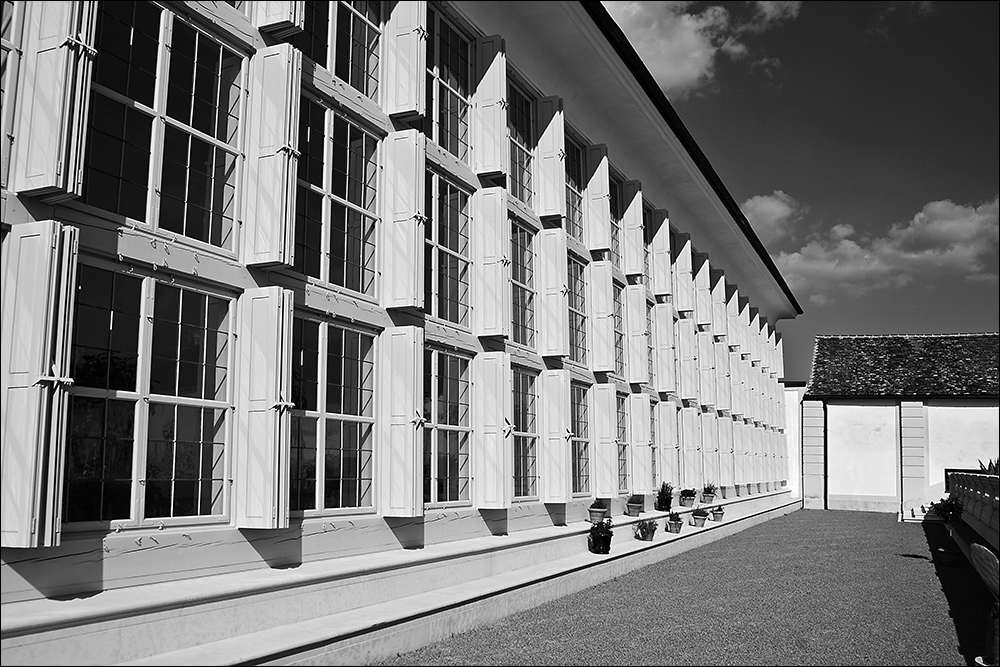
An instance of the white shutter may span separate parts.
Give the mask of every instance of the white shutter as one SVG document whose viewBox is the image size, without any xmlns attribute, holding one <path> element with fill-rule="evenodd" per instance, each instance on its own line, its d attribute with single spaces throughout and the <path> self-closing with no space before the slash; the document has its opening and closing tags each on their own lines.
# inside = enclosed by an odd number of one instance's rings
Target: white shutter
<svg viewBox="0 0 1000 667">
<path fill-rule="evenodd" d="M 476 43 L 477 67 L 480 78 L 475 93 L 475 114 L 473 126 L 473 152 L 475 159 L 475 170 L 481 176 L 507 174 L 509 158 L 509 146 L 507 122 L 507 69 L 504 39 L 498 35 L 480 38 Z"/>
<path fill-rule="evenodd" d="M 715 406 L 717 410 L 726 411 L 730 410 L 732 406 L 731 396 L 730 377 L 730 356 L 727 343 L 723 340 L 714 344 L 715 372 Z"/>
<path fill-rule="evenodd" d="M 745 424 L 742 419 L 735 419 L 733 425 L 734 472 L 734 484 L 740 485 L 748 483 L 748 475 L 747 471 L 748 459 L 746 444 L 746 435 Z"/>
<path fill-rule="evenodd" d="M 617 446 L 618 442 L 616 400 L 616 386 L 612 383 L 607 384 L 595 384 L 592 388 L 593 418 L 595 441 L 592 458 L 593 482 L 593 489 L 595 497 L 609 498 L 618 495 L 617 462 Z"/>
<path fill-rule="evenodd" d="M 423 515 L 423 404 L 424 346 L 424 333 L 422 328 L 415 326 L 388 327 L 380 335 L 380 377 L 383 396 L 381 408 L 382 422 L 379 464 L 379 494 L 381 515 L 389 517 L 415 517 Z"/>
<path fill-rule="evenodd" d="M 653 308 L 654 327 L 656 328 L 654 355 L 655 370 L 654 375 L 656 384 L 655 388 L 658 392 L 677 393 L 677 376 L 675 362 L 675 340 L 673 310 L 672 304 L 666 303 L 658 303 Z"/>
<path fill-rule="evenodd" d="M 689 234 L 678 234 L 676 238 L 676 253 L 673 264 L 673 302 L 678 312 L 689 312 L 694 310 L 693 257 L 692 248 Z"/>
<path fill-rule="evenodd" d="M 739 315 L 740 309 L 740 298 L 738 290 L 735 286 L 727 286 L 726 302 L 727 322 L 727 341 L 730 346 L 739 349 L 741 344 L 740 319 Z"/>
<path fill-rule="evenodd" d="M 696 488 L 702 483 L 702 473 L 701 446 L 699 428 L 699 409 L 692 407 L 682 407 L 679 411 L 679 427 L 681 470 L 681 483 L 683 487 Z"/>
<path fill-rule="evenodd" d="M 734 482 L 733 424 L 733 419 L 727 415 L 719 415 L 717 424 L 719 459 L 719 471 L 717 483 L 731 489 Z"/>
<path fill-rule="evenodd" d="M 426 100 L 427 4 L 425 0 L 391 3 L 392 8 L 384 30 L 386 45 L 386 59 L 383 69 L 385 76 L 386 104 L 385 108 L 388 115 L 401 119 L 424 116 Z"/>
<path fill-rule="evenodd" d="M 623 233 L 623 259 L 624 273 L 628 275 L 642 275 L 644 271 L 644 249 L 645 243 L 643 223 L 643 207 L 641 185 L 636 179 L 622 183 L 622 190 L 624 202 L 622 223 Z"/>
<path fill-rule="evenodd" d="M 262 2 L 256 2 L 256 11 L 255 24 L 258 29 L 278 39 L 282 39 L 293 35 L 303 30 L 305 21 L 305 0 L 266 0 Z M 326 66 L 326 62 L 319 65 Z"/>
<path fill-rule="evenodd" d="M 2 329 L 0 371 L 3 404 L 1 441 L 3 465 L 0 469 L 0 517 L 0 544 L 5 547 L 57 546 L 60 542 L 64 453 L 66 436 L 67 389 L 74 381 L 69 377 L 71 334 L 75 299 L 78 229 L 54 221 L 14 224 L 4 242 L 2 294 Z"/>
<path fill-rule="evenodd" d="M 699 326 L 710 327 L 712 323 L 712 317 L 713 311 L 711 289 L 711 270 L 707 255 L 698 253 L 695 258 L 695 272 L 694 276 L 695 296 L 695 324 Z"/>
<path fill-rule="evenodd" d="M 749 328 L 748 341 L 749 349 L 743 352 L 750 351 L 750 358 L 750 362 L 759 362 L 761 359 L 761 324 L 759 312 L 756 307 L 750 307 L 749 312 Z"/>
<path fill-rule="evenodd" d="M 662 480 L 669 482 L 676 487 L 679 483 L 680 477 L 680 457 L 678 436 L 677 409 L 673 401 L 661 401 L 656 405 L 657 415 L 657 436 L 660 440 L 659 446 Z"/>
<path fill-rule="evenodd" d="M 569 354 L 569 331 L 567 242 L 565 229 L 544 229 L 536 234 L 538 269 L 536 273 L 538 296 L 536 315 L 539 351 L 542 356 L 564 356 Z"/>
<path fill-rule="evenodd" d="M 16 131 L 16 167 L 11 179 L 13 191 L 40 197 L 49 203 L 82 195 L 82 178 L 89 110 L 93 60 L 96 53 L 93 47 L 97 13 L 97 2 L 40 2 L 26 4 L 20 96 L 18 103 L 20 114 Z M 15 91 L 7 91 L 9 105 Z"/>
<path fill-rule="evenodd" d="M 712 304 L 712 330 L 715 335 L 720 336 L 726 336 L 728 332 L 728 316 L 726 308 L 726 283 L 721 270 L 712 269 L 712 276 L 711 298 Z"/>
<path fill-rule="evenodd" d="M 678 383 L 678 394 L 680 398 L 690 400 L 698 399 L 698 374 L 694 325 L 692 318 L 681 318 L 675 323 L 677 335 L 677 351 L 679 371 Z"/>
<path fill-rule="evenodd" d="M 698 396 L 702 405 L 714 406 L 716 404 L 715 347 L 714 338 L 711 331 L 700 331 L 695 334 L 697 349 L 698 381 Z"/>
<path fill-rule="evenodd" d="M 425 177 L 426 165 L 425 137 L 416 130 L 410 129 L 389 134 L 385 141 L 385 215 L 383 219 L 383 257 L 382 306 L 386 308 L 422 308 L 424 304 L 424 273 Z"/>
<path fill-rule="evenodd" d="M 474 409 L 476 416 L 476 430 L 473 453 L 475 460 L 474 498 L 477 507 L 487 509 L 510 508 L 513 495 L 513 400 L 510 355 L 502 352 L 482 352 L 473 359 L 475 383 L 473 387 Z"/>
<path fill-rule="evenodd" d="M 718 482 L 719 468 L 718 431 L 716 413 L 711 410 L 701 411 L 699 418 L 699 431 L 700 429 L 703 469 L 704 481 Z"/>
<path fill-rule="evenodd" d="M 535 195 L 536 211 L 540 217 L 553 216 L 566 217 L 566 192 L 565 141 L 564 118 L 562 99 L 558 97 L 545 97 L 537 100 L 538 134 L 537 157 L 537 167 L 535 171 Z"/>
<path fill-rule="evenodd" d="M 289 507 L 291 375 L 293 291 L 273 286 L 246 290 L 239 299 L 239 320 L 238 339 L 240 354 L 237 411 L 238 435 L 236 442 L 235 516 L 237 528 L 287 528 Z"/>
<path fill-rule="evenodd" d="M 775 348 L 774 352 L 775 360 L 775 368 L 779 379 L 783 379 L 785 374 L 784 365 L 782 335 L 776 331 L 775 338 Z"/>
<path fill-rule="evenodd" d="M 609 261 L 604 260 L 590 263 L 587 268 L 589 275 L 587 282 L 590 288 L 590 316 L 592 336 L 591 353 L 591 370 L 597 372 L 613 372 L 615 368 L 614 325 L 614 311 L 612 266 Z"/>
<path fill-rule="evenodd" d="M 590 251 L 611 250 L 610 176 L 607 146 L 603 144 L 587 146 L 585 150 L 585 162 L 587 173 L 587 182 L 585 195 L 586 205 L 585 213 L 586 235 Z"/>
<path fill-rule="evenodd" d="M 568 503 L 572 498 L 571 473 L 571 446 L 570 383 L 568 370 L 545 370 L 540 375 L 540 414 L 543 431 L 539 459 L 542 503 Z"/>
<path fill-rule="evenodd" d="M 651 486 L 651 456 L 650 452 L 652 441 L 650 430 L 650 398 L 646 393 L 630 394 L 628 401 L 628 411 L 630 427 L 630 457 L 632 462 L 631 477 L 632 492 L 643 494 L 654 492 Z"/>
<path fill-rule="evenodd" d="M 301 93 L 301 52 L 287 44 L 277 44 L 258 50 L 250 60 L 250 94 L 248 118 L 245 201 L 243 242 L 245 263 L 249 265 L 292 265 L 294 261 L 294 235 L 300 99 Z"/>
<path fill-rule="evenodd" d="M 473 196 L 473 210 L 476 217 L 473 226 L 473 246 L 475 257 L 474 275 L 473 332 L 479 336 L 509 336 L 511 328 L 512 312 L 511 261 L 509 257 L 511 250 L 511 225 L 507 216 L 506 189 L 499 187 L 478 189 Z"/>
<path fill-rule="evenodd" d="M 651 288 L 656 296 L 665 296 L 672 293 L 672 262 L 670 240 L 670 227 L 667 211 L 662 209 L 653 210 L 651 218 L 652 228 L 650 232 L 651 238 L 650 249 L 652 273 L 651 280 Z"/>
<path fill-rule="evenodd" d="M 646 329 L 646 289 L 644 285 L 629 285 L 624 288 L 627 349 L 628 360 L 626 367 L 629 383 L 645 383 L 649 381 L 648 372 L 648 356 L 647 337 L 651 334 Z"/>
</svg>

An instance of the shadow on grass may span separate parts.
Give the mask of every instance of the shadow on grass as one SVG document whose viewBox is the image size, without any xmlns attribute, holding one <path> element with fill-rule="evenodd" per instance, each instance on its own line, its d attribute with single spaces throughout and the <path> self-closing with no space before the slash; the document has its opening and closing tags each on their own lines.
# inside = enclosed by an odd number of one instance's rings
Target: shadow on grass
<svg viewBox="0 0 1000 667">
<path fill-rule="evenodd" d="M 923 527 L 930 553 L 935 554 L 942 550 L 949 552 L 958 552 L 956 564 L 943 564 L 936 555 L 933 559 L 937 576 L 947 600 L 959 643 L 958 649 L 968 665 L 975 665 L 975 657 L 986 655 L 988 644 L 987 640 L 993 599 L 986 586 L 950 535 L 945 525 L 937 523 L 924 523 Z"/>
</svg>

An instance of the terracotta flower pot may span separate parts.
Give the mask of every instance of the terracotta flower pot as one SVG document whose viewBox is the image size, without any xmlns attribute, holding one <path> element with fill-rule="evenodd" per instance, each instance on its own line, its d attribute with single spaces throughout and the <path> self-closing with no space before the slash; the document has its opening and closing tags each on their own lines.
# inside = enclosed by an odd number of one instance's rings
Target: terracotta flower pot
<svg viewBox="0 0 1000 667">
<path fill-rule="evenodd" d="M 699 527 L 704 527 L 707 517 L 701 516 L 692 516 L 692 521 L 694 526 Z"/>
<path fill-rule="evenodd" d="M 626 503 L 626 516 L 636 517 L 640 516 L 640 513 L 643 506 L 639 504 Z"/>
<path fill-rule="evenodd" d="M 588 508 L 589 514 L 589 519 L 591 523 L 598 523 L 606 517 L 609 509 L 600 509 Z"/>
<path fill-rule="evenodd" d="M 715 499 L 715 494 L 706 494 L 702 493 L 702 502 L 705 504 L 711 504 Z"/>
<path fill-rule="evenodd" d="M 680 505 L 686 507 L 692 507 L 694 503 L 694 496 L 682 496 L 678 499 L 680 500 Z"/>
<path fill-rule="evenodd" d="M 683 525 L 683 521 L 672 522 L 668 521 L 666 524 L 666 528 L 667 532 L 674 533 L 680 533 Z"/>
<path fill-rule="evenodd" d="M 712 520 L 716 522 L 720 522 L 723 520 L 724 512 L 712 512 Z"/>
</svg>

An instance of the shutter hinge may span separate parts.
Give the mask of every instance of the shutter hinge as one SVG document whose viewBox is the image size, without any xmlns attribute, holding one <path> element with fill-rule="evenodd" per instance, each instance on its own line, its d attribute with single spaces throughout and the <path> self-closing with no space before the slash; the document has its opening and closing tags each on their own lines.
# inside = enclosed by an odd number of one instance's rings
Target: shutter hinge
<svg viewBox="0 0 1000 667">
<path fill-rule="evenodd" d="M 83 54 L 92 59 L 97 57 L 97 50 L 93 47 L 85 43 L 77 36 L 69 35 L 60 46 L 62 47 L 69 46 L 72 48 L 81 50 Z"/>
<path fill-rule="evenodd" d="M 415 425 L 419 427 L 424 425 L 426 423 L 426 419 L 421 416 L 419 412 L 415 409 L 415 417 L 409 421 L 410 423 Z"/>
<path fill-rule="evenodd" d="M 423 26 L 417 26 L 411 31 L 418 35 L 422 39 L 427 39 L 429 33 L 427 29 Z"/>
<path fill-rule="evenodd" d="M 36 517 L 32 517 L 31 521 L 30 530 L 30 534 L 35 534 L 37 529 L 37 519 Z"/>
<path fill-rule="evenodd" d="M 299 158 L 301 154 L 298 150 L 287 144 L 276 150 L 276 153 L 286 153 L 290 157 Z"/>
<path fill-rule="evenodd" d="M 271 409 L 277 410 L 279 413 L 283 410 L 290 410 L 295 408 L 295 403 L 291 402 L 279 401 L 273 405 Z"/>
</svg>

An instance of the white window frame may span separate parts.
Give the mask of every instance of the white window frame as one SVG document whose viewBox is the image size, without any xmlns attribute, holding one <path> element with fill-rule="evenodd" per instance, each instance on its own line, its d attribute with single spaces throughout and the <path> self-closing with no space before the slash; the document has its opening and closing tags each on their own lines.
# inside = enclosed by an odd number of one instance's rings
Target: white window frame
<svg viewBox="0 0 1000 667">
<path fill-rule="evenodd" d="M 425 212 L 427 219 L 425 223 L 425 297 L 424 310 L 428 316 L 447 321 L 462 328 L 472 329 L 471 296 L 473 267 L 472 236 L 475 232 L 472 217 L 472 195 L 455 180 L 433 169 L 427 169 L 425 192 L 426 203 Z M 441 224 L 439 217 L 442 201 L 441 196 L 442 184 L 464 197 L 464 213 L 459 212 L 459 221 L 464 220 L 465 254 L 443 245 L 440 238 Z M 441 312 L 440 282 L 443 259 L 455 261 L 458 268 L 457 294 L 454 302 L 457 306 L 457 320 Z M 460 279 L 464 274 L 465 280 Z"/>
<path fill-rule="evenodd" d="M 566 226 L 567 234 L 581 243 L 585 243 L 584 232 L 584 213 L 585 209 L 584 192 L 586 187 L 584 163 L 585 157 L 583 144 L 572 137 L 567 133 L 565 138 L 566 198 Z M 576 180 L 578 185 L 573 185 Z"/>
<path fill-rule="evenodd" d="M 587 364 L 588 347 L 587 332 L 587 298 L 586 265 L 570 255 L 567 264 L 567 287 L 569 291 L 568 307 L 569 311 L 569 359 L 582 364 Z"/>
<path fill-rule="evenodd" d="M 626 354 L 624 308 L 624 286 L 615 281 L 612 285 L 613 317 L 614 339 L 615 369 L 614 376 L 621 378 L 626 378 Z"/>
<path fill-rule="evenodd" d="M 531 208 L 533 201 L 533 164 L 535 144 L 537 143 L 537 132 L 535 116 L 535 97 L 527 92 L 525 88 L 517 83 L 512 77 L 508 77 L 508 134 L 510 145 L 510 161 L 507 186 L 509 194 Z M 526 136 L 527 140 L 526 144 L 515 138 L 514 128 L 518 119 L 516 97 L 520 97 L 527 106 L 526 117 L 528 128 L 520 128 Z M 518 157 L 523 161 L 523 169 L 514 167 L 522 164 L 517 161 Z"/>
<path fill-rule="evenodd" d="M 610 245 L 609 258 L 614 268 L 621 269 L 622 263 L 622 220 L 624 213 L 623 190 L 623 181 L 613 174 L 609 177 L 610 221 Z"/>
<path fill-rule="evenodd" d="M 512 327 L 511 336 L 513 342 L 534 349 L 536 329 L 535 305 L 537 301 L 537 290 L 535 284 L 534 230 L 510 218 L 511 231 L 512 261 L 511 272 L 512 294 Z M 522 321 L 520 314 L 518 295 L 522 297 L 524 305 L 523 312 L 525 316 Z M 527 239 L 527 245 L 519 245 L 519 239 Z M 518 280 L 519 274 L 523 274 L 527 280 Z"/>
<path fill-rule="evenodd" d="M 447 151 L 463 162 L 471 163 L 470 145 L 471 140 L 472 95 L 474 84 L 474 54 L 475 42 L 471 39 L 437 7 L 429 5 L 427 22 L 429 35 L 427 42 L 429 51 L 433 46 L 434 59 L 427 57 L 427 88 L 430 96 L 426 104 L 426 117 L 425 134 Z M 464 97 L 460 92 L 441 77 L 440 64 L 442 54 L 441 45 L 441 25 L 445 26 L 462 40 L 467 50 L 466 76 L 468 88 Z M 464 112 L 459 114 L 458 121 L 459 134 L 456 138 L 441 120 L 441 105 L 445 95 L 458 104 L 457 108 Z M 452 138 L 457 142 L 457 150 L 452 148 Z M 464 142 L 460 136 L 464 128 Z M 464 125 L 461 119 L 464 115 Z"/>
<path fill-rule="evenodd" d="M 570 451 L 571 468 L 570 472 L 571 482 L 571 489 L 574 496 L 586 495 L 590 494 L 591 485 L 590 481 L 593 476 L 593 460 L 590 435 L 589 401 L 590 395 L 590 386 L 576 382 L 570 382 L 570 406 L 571 424 Z"/>
<path fill-rule="evenodd" d="M 538 468 L 538 417 L 537 413 L 539 380 L 539 375 L 522 368 L 513 367 L 514 414 L 513 441 L 514 501 L 537 500 L 539 475 Z M 517 407 L 523 405 L 527 420 L 522 423 Z"/>
<path fill-rule="evenodd" d="M 425 397 L 423 456 L 424 455 L 423 477 L 424 491 L 422 495 L 425 507 L 467 506 L 472 504 L 472 477 L 473 435 L 471 411 L 472 391 L 472 360 L 469 356 L 427 345 L 424 350 Z M 441 380 L 441 356 L 456 358 L 465 362 L 465 386 L 466 396 L 464 424 L 447 424 L 439 421 L 439 395 L 438 387 Z M 459 453 L 458 475 L 459 497 L 442 500 L 438 494 L 440 436 L 444 434 L 456 434 L 460 442 L 463 437 L 465 442 L 464 464 L 460 461 L 463 454 Z M 457 399 L 461 415 L 462 406 L 460 389 Z M 426 393 L 426 379 L 430 378 L 430 392 Z M 428 441 L 430 450 L 428 466 Z"/>
<path fill-rule="evenodd" d="M 616 424 L 617 474 L 618 493 L 630 493 L 628 422 L 627 404 L 629 395 L 617 391 L 615 395 L 616 419 Z"/>
<path fill-rule="evenodd" d="M 321 61 L 313 59 L 313 49 L 304 48 L 304 41 L 311 36 L 314 40 L 323 36 L 313 30 L 313 15 L 307 3 L 305 11 L 305 27 L 302 31 L 283 40 L 299 48 L 304 55 L 328 70 L 346 84 L 372 100 L 378 101 L 380 92 L 383 60 L 382 45 L 384 32 L 383 27 L 386 20 L 386 2 L 379 3 L 379 24 L 377 25 L 353 7 L 351 2 L 334 0 L 326 2 L 317 2 L 312 4 L 318 5 L 325 4 L 327 8 L 327 28 L 325 38 L 325 56 Z M 378 36 L 372 49 L 368 51 L 368 59 L 375 55 L 375 72 L 370 71 L 369 67 L 364 68 L 366 87 L 360 87 L 351 81 L 350 68 L 353 62 L 348 63 L 348 78 L 339 77 L 337 73 L 338 63 L 336 58 L 337 40 L 341 33 L 338 25 L 341 5 L 349 12 L 352 19 L 350 36 L 353 46 L 354 20 L 360 21 L 365 28 L 374 31 Z M 352 61 L 355 53 L 354 48 L 348 48 Z"/>
</svg>

